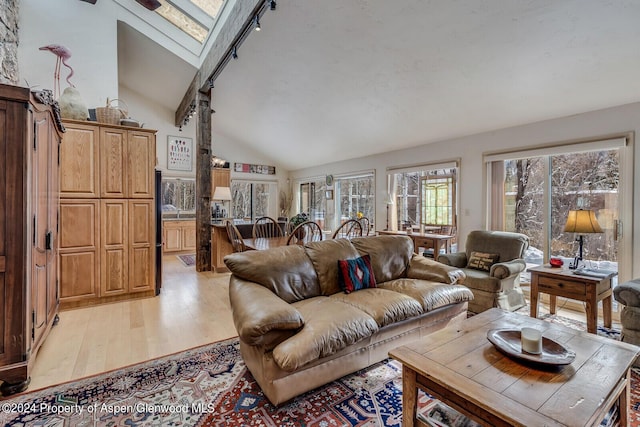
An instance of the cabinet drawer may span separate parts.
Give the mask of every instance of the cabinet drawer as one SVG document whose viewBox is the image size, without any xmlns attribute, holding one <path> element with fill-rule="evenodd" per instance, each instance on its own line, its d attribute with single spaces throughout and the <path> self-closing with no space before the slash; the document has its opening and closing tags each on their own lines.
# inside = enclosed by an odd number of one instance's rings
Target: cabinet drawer
<svg viewBox="0 0 640 427">
<path fill-rule="evenodd" d="M 586 285 L 581 282 L 572 281 L 567 279 L 560 279 L 541 276 L 538 280 L 538 286 L 539 292 L 541 292 L 564 296 L 586 296 Z"/>
</svg>

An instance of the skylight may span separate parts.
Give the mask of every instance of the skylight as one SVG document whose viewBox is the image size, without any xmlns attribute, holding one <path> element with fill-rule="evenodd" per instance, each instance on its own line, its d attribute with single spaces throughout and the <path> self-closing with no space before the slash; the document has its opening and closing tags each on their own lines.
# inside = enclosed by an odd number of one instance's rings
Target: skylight
<svg viewBox="0 0 640 427">
<path fill-rule="evenodd" d="M 161 16 L 181 30 L 202 44 L 206 39 L 211 28 L 195 17 L 195 13 L 189 13 L 188 9 L 193 9 L 190 4 L 195 5 L 200 13 L 204 12 L 213 20 L 216 18 L 218 13 L 222 6 L 224 0 L 190 0 L 186 2 L 183 0 L 160 0 L 161 6 L 155 11 Z"/>
</svg>

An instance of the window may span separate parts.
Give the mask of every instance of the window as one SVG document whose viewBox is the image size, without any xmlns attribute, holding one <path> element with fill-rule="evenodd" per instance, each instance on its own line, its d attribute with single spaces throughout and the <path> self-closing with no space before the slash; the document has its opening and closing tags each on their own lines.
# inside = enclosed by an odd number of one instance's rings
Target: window
<svg viewBox="0 0 640 427">
<path fill-rule="evenodd" d="M 340 215 L 338 224 L 334 224 L 333 230 L 342 223 L 349 219 L 355 219 L 360 215 L 369 218 L 372 222 L 375 217 L 375 182 L 373 172 L 360 175 L 338 177 L 335 182 L 335 195 L 337 206 L 337 211 Z"/>
<path fill-rule="evenodd" d="M 238 219 L 242 219 L 254 221 L 263 216 L 269 216 L 275 218 L 277 214 L 276 198 L 277 194 L 277 182 L 233 180 L 231 184 L 232 208 L 232 217 Z"/>
<path fill-rule="evenodd" d="M 327 209 L 326 188 L 325 178 L 300 183 L 299 192 L 299 213 L 307 213 L 310 220 L 317 222 L 322 230 L 330 230 L 327 221 L 331 222 L 331 218 L 327 217 Z"/>
<path fill-rule="evenodd" d="M 391 196 L 391 200 L 396 206 L 395 213 L 398 229 L 422 225 L 441 226 L 456 226 L 457 219 L 456 210 L 456 203 L 457 167 L 438 167 L 448 165 L 429 165 L 419 167 L 424 170 L 402 170 L 391 174 L 389 183 Z"/>
<path fill-rule="evenodd" d="M 547 263 L 550 257 L 561 257 L 566 265 L 572 262 L 578 251 L 577 234 L 564 231 L 569 210 L 586 209 L 592 210 L 603 232 L 584 234 L 584 264 L 588 267 L 616 270 L 621 274 L 613 280 L 613 285 L 630 275 L 631 259 L 629 251 L 622 249 L 632 247 L 622 232 L 621 224 L 627 223 L 622 203 L 633 198 L 622 196 L 631 191 L 628 171 L 633 169 L 629 162 L 633 158 L 631 145 L 623 138 L 614 139 L 485 156 L 488 168 L 489 186 L 489 201 L 488 224 L 490 229 L 520 232 L 530 237 L 530 247 L 525 257 L 527 263 L 537 265 Z"/>
<path fill-rule="evenodd" d="M 161 186 L 161 196 L 163 216 L 167 217 L 178 216 L 185 214 L 195 215 L 195 207 L 196 187 L 194 179 L 174 178 L 163 178 Z"/>
</svg>

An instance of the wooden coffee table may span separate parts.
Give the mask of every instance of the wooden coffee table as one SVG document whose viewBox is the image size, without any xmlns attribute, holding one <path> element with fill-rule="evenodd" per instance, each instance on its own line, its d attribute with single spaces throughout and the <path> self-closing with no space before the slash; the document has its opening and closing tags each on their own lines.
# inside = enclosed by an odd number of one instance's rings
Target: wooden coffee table
<svg viewBox="0 0 640 427">
<path fill-rule="evenodd" d="M 639 347 L 521 315 L 494 308 L 464 321 L 459 327 L 446 328 L 414 342 L 390 351 L 389 355 L 403 363 L 403 426 L 427 425 L 416 418 L 417 390 L 422 389 L 468 417 L 484 425 L 501 426 L 597 426 L 615 404 L 619 406 L 619 425 L 626 426 L 629 406 L 630 368 L 640 352 Z M 577 357 L 571 364 L 549 369 L 543 369 L 509 358 L 495 348 L 486 338 L 488 330 L 497 328 L 520 329 L 526 326 L 533 326 L 543 331 L 543 337 L 551 339 L 574 351 Z"/>
</svg>

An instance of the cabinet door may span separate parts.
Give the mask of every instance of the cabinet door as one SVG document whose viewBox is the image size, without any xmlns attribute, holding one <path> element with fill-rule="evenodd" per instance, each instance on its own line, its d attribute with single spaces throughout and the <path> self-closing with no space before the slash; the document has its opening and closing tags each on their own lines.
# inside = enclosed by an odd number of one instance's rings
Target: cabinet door
<svg viewBox="0 0 640 427">
<path fill-rule="evenodd" d="M 126 293 L 128 289 L 128 256 L 128 242 L 127 227 L 128 217 L 127 212 L 128 208 L 128 204 L 127 200 L 110 199 L 103 199 L 101 202 L 101 296 L 108 296 Z"/>
<path fill-rule="evenodd" d="M 100 275 L 100 261 L 99 250 L 100 224 L 99 217 L 100 201 L 95 199 L 61 199 L 60 204 L 60 224 L 59 253 L 60 297 L 61 301 L 74 301 L 89 298 L 99 297 Z"/>
<path fill-rule="evenodd" d="M 216 186 L 224 187 L 230 187 L 231 180 L 230 179 L 230 169 L 220 168 L 212 168 L 211 171 L 212 186 L 211 184 L 212 198 L 215 191 Z"/>
<path fill-rule="evenodd" d="M 126 130 L 107 128 L 102 127 L 100 130 L 100 196 L 104 198 L 125 198 L 127 191 L 127 154 L 127 134 Z"/>
<path fill-rule="evenodd" d="M 153 200 L 129 200 L 129 292 L 134 292 L 152 290 L 155 284 L 155 275 L 154 270 L 155 266 L 154 221 L 154 205 Z"/>
<path fill-rule="evenodd" d="M 174 225 L 172 221 L 165 221 L 163 224 L 163 245 L 165 253 L 173 252 L 181 250 L 182 242 L 182 232 L 181 228 Z"/>
<path fill-rule="evenodd" d="M 181 250 L 196 250 L 196 229 L 195 222 L 191 221 L 185 225 L 181 226 L 182 234 L 182 239 Z"/>
<path fill-rule="evenodd" d="M 98 154 L 99 128 L 95 126 L 65 123 L 66 132 L 63 137 L 63 142 L 60 147 L 60 191 L 61 197 L 72 198 L 99 198 L 100 175 L 99 171 Z"/>
<path fill-rule="evenodd" d="M 48 123 L 44 115 L 34 116 L 34 141 L 31 159 L 31 207 L 32 211 L 30 216 L 33 220 L 32 224 L 31 255 L 31 273 L 30 288 L 31 305 L 27 313 L 32 319 L 32 332 L 33 342 L 37 343 L 40 339 L 47 326 L 48 299 L 48 270 L 49 254 L 53 248 L 53 236 L 49 221 L 48 176 L 50 149 Z"/>
<path fill-rule="evenodd" d="M 156 156 L 155 141 L 155 135 L 147 132 L 135 131 L 128 131 L 128 149 L 128 198 L 154 198 L 154 172 Z"/>
</svg>

